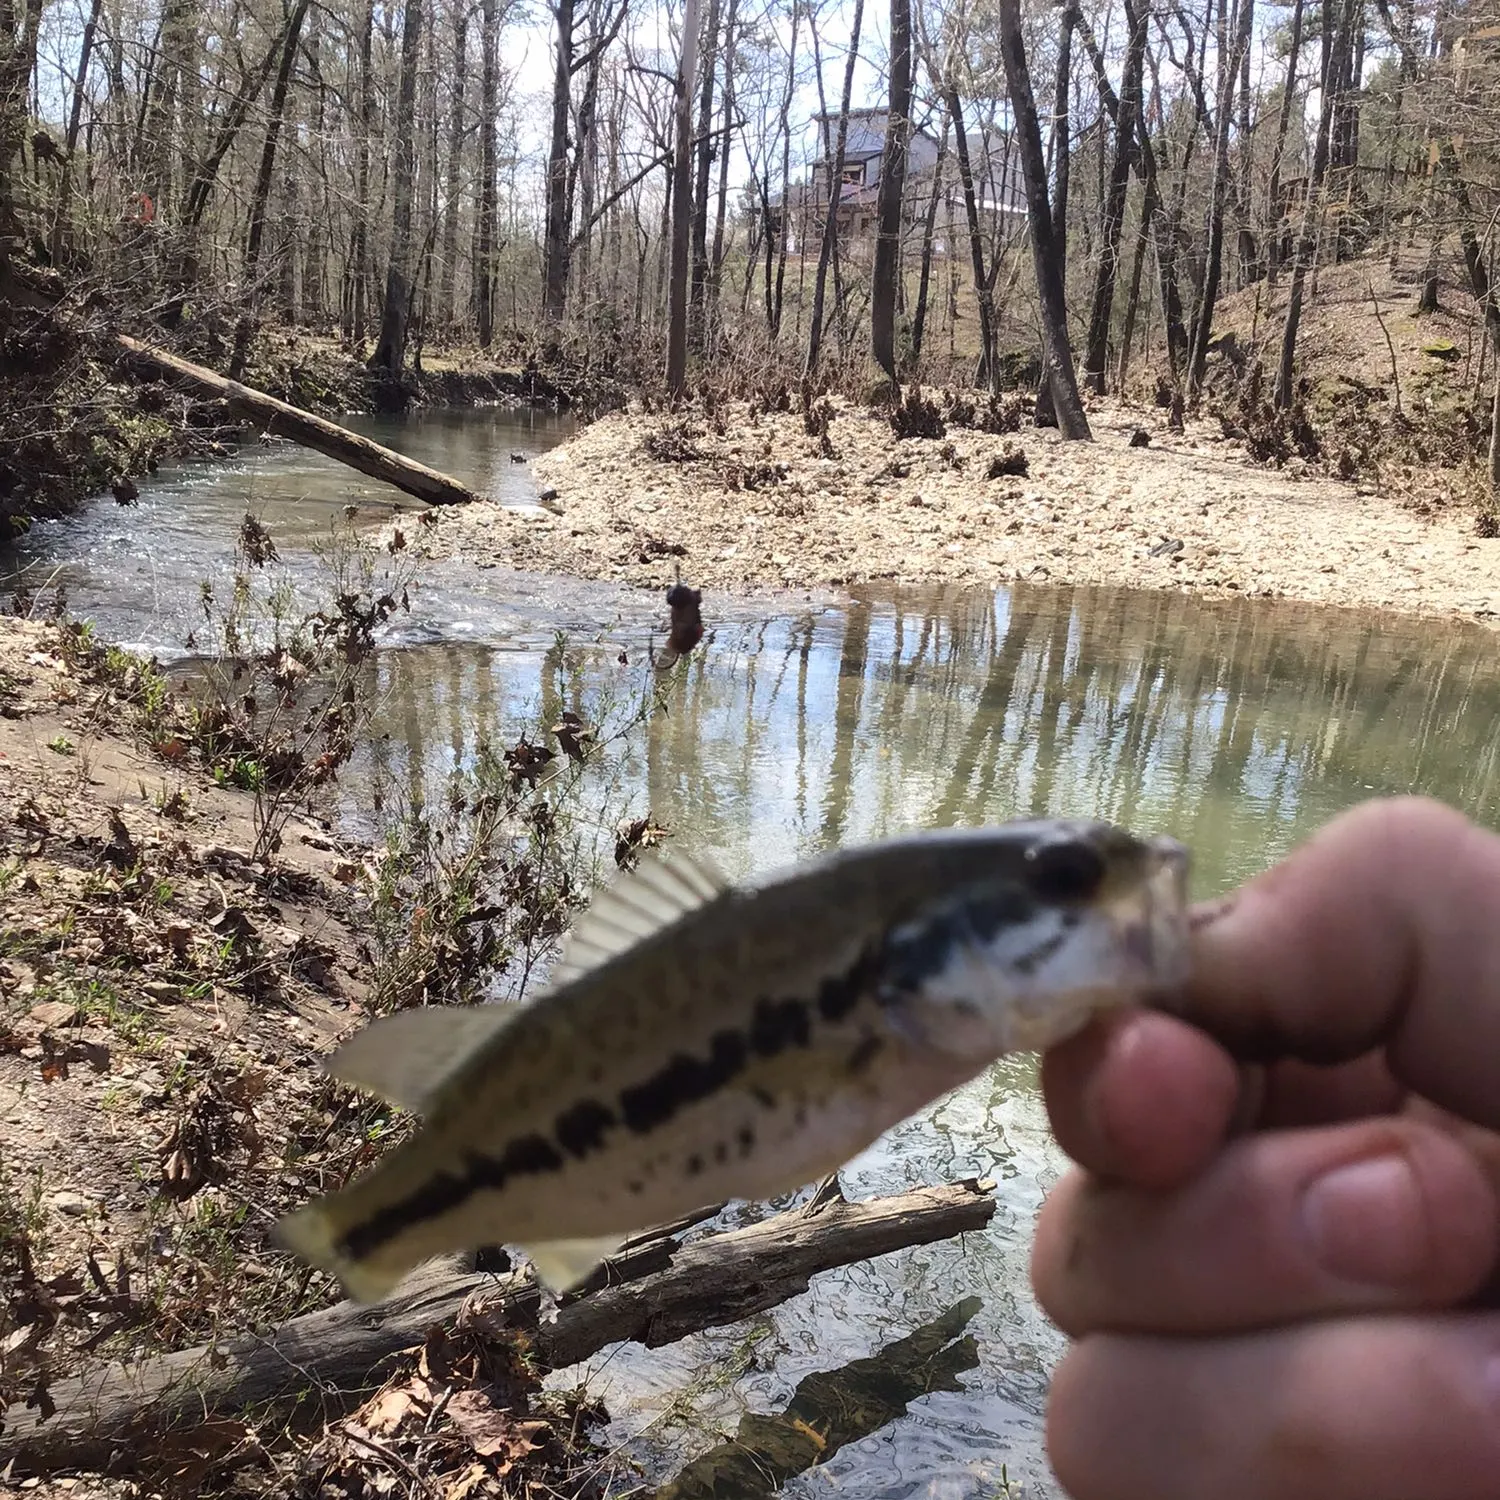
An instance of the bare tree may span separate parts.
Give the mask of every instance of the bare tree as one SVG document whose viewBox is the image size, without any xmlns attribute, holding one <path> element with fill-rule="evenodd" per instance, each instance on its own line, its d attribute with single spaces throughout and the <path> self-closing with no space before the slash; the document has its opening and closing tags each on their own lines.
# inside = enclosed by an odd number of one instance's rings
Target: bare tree
<svg viewBox="0 0 1500 1500">
<path fill-rule="evenodd" d="M 1286 408 L 1292 404 L 1296 341 L 1300 323 L 1305 285 L 1315 252 L 1323 186 L 1328 164 L 1336 91 L 1328 86 L 1329 80 L 1342 76 L 1344 56 L 1348 47 L 1352 8 L 1359 0 L 1329 0 L 1323 11 L 1325 69 L 1316 142 L 1306 190 L 1302 223 L 1292 269 L 1274 397 L 1277 407 Z"/>
<path fill-rule="evenodd" d="M 854 0 L 854 8 L 837 129 L 836 142 L 831 162 L 827 158 L 826 116 L 819 121 L 823 131 L 821 144 L 828 167 L 827 205 L 823 225 L 811 312 L 806 374 L 810 378 L 817 366 L 822 343 L 827 276 L 837 254 L 839 212 L 842 196 L 849 114 L 852 102 L 853 79 L 857 60 L 864 0 Z"/>
<path fill-rule="evenodd" d="M 285 113 L 289 82 L 302 27 L 309 7 L 309 0 L 297 0 L 283 37 L 281 59 L 274 87 L 259 167 L 252 196 L 244 262 L 244 280 L 249 303 L 238 324 L 230 366 L 230 378 L 238 379 L 243 374 L 254 324 L 254 315 L 268 200 L 280 133 Z"/>
<path fill-rule="evenodd" d="M 1002 54 L 1026 189 L 1028 218 L 1045 346 L 1047 379 L 1060 431 L 1068 440 L 1091 440 L 1092 436 L 1078 390 L 1069 338 L 1062 268 L 1053 240 L 1043 148 L 1021 31 L 1019 0 L 999 0 Z M 963 132 L 956 127 L 956 136 L 961 141 Z"/>
<path fill-rule="evenodd" d="M 371 369 L 382 371 L 392 380 L 399 379 L 404 368 L 412 292 L 411 276 L 412 227 L 417 158 L 415 107 L 418 69 L 423 25 L 422 0 L 405 0 L 398 102 L 394 122 L 394 152 L 392 230 L 383 310 L 378 341 L 368 363 Z"/>
<path fill-rule="evenodd" d="M 699 21 L 697 0 L 685 0 L 680 58 L 676 81 L 676 137 L 672 173 L 668 353 L 666 377 L 668 392 L 675 401 L 681 398 L 686 390 L 691 219 L 692 215 L 692 98 L 697 62 Z"/>
<path fill-rule="evenodd" d="M 899 387 L 895 345 L 895 323 L 912 94 L 912 40 L 910 0 L 891 0 L 890 78 L 887 127 L 883 147 L 878 193 L 877 216 L 878 221 L 871 294 L 872 356 L 895 392 Z"/>
<path fill-rule="evenodd" d="M 1105 391 L 1109 337 L 1127 190 L 1133 161 L 1142 84 L 1149 7 L 1141 2 L 1138 11 L 1129 0 L 1123 0 L 1129 36 L 1118 105 L 1115 111 L 1116 147 L 1104 209 L 1084 367 L 1086 384 L 1100 395 Z"/>
</svg>

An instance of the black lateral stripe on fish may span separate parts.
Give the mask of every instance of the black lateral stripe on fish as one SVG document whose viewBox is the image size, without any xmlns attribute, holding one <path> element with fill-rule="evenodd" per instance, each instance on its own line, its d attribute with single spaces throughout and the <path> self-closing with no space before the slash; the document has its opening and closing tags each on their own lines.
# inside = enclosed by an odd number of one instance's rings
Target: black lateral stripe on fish
<svg viewBox="0 0 1500 1500">
<path fill-rule="evenodd" d="M 545 991 L 524 1007 L 430 1008 L 380 1019 L 353 1038 L 329 1062 L 335 1076 L 425 1115 L 424 1127 L 354 1182 L 284 1220 L 282 1240 L 306 1259 L 337 1274 L 353 1297 L 376 1301 L 425 1258 L 478 1244 L 506 1243 L 527 1251 L 544 1281 L 569 1286 L 629 1234 L 722 1198 L 764 1200 L 826 1176 L 903 1119 L 955 1088 L 1007 1051 L 1041 1049 L 1080 1027 L 1092 1013 L 1179 983 L 1186 963 L 1186 850 L 1169 839 L 1142 840 L 1102 822 L 1040 821 L 985 829 L 936 831 L 835 853 L 741 889 L 681 856 L 653 856 L 597 896 L 569 935 Z"/>
<path fill-rule="evenodd" d="M 596 1100 L 585 1099 L 558 1116 L 552 1128 L 561 1151 L 578 1159 L 603 1147 L 607 1132 L 620 1124 L 643 1135 L 666 1123 L 684 1105 L 704 1100 L 741 1072 L 752 1053 L 771 1058 L 790 1045 L 807 1046 L 811 1039 L 811 1006 L 801 1000 L 761 1001 L 757 1005 L 748 1039 L 730 1031 L 715 1034 L 707 1060 L 676 1053 L 664 1069 L 620 1094 L 618 1113 Z M 432 1202 L 438 1202 L 437 1214 L 448 1212 L 478 1191 L 495 1190 L 514 1172 L 555 1170 L 563 1165 L 562 1157 L 545 1137 L 533 1136 L 514 1142 L 497 1158 L 470 1158 L 464 1177 L 447 1176 L 443 1193 L 431 1201 L 418 1194 L 391 1206 L 378 1224 L 367 1225 L 357 1237 L 347 1235 L 340 1245 L 350 1255 L 366 1254 L 411 1220 L 433 1217 Z"/>
</svg>

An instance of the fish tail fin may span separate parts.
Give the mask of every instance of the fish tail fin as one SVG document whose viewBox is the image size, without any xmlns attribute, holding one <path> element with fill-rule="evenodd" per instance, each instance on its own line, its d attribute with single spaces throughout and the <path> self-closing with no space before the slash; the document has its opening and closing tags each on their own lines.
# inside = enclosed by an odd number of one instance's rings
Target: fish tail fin
<svg viewBox="0 0 1500 1500">
<path fill-rule="evenodd" d="M 364 1262 L 342 1250 L 339 1242 L 344 1229 L 339 1211 L 341 1194 L 330 1194 L 284 1217 L 277 1226 L 276 1235 L 282 1245 L 307 1263 L 336 1277 L 348 1298 L 357 1302 L 372 1303 L 384 1299 L 405 1275 L 405 1268 Z"/>
</svg>

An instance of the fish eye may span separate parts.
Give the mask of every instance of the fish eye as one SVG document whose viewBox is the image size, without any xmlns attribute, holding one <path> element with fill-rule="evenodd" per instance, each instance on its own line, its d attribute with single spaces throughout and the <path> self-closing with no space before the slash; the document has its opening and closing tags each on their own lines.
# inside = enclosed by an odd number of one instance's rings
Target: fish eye
<svg viewBox="0 0 1500 1500">
<path fill-rule="evenodd" d="M 1037 895 L 1047 900 L 1066 902 L 1086 901 L 1096 894 L 1105 879 L 1107 871 L 1104 859 L 1092 844 L 1081 840 L 1042 844 L 1026 854 L 1031 865 L 1030 882 Z"/>
</svg>

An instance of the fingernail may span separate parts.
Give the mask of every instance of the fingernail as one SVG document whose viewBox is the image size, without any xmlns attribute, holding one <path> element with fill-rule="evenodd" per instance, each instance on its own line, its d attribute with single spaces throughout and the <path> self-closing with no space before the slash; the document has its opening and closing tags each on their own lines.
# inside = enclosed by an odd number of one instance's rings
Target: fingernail
<svg viewBox="0 0 1500 1500">
<path fill-rule="evenodd" d="M 1302 1204 L 1303 1222 L 1316 1258 L 1326 1271 L 1342 1279 L 1371 1286 L 1398 1287 L 1412 1283 L 1426 1266 L 1430 1246 L 1423 1195 L 1407 1157 L 1391 1153 L 1342 1166 L 1317 1179 L 1305 1191 Z"/>
</svg>

